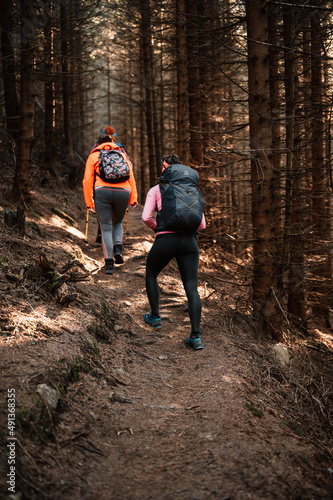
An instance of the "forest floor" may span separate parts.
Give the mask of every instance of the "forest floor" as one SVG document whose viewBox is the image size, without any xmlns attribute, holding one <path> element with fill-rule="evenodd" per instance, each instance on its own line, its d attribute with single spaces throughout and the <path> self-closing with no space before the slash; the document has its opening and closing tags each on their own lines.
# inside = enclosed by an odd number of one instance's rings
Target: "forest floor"
<svg viewBox="0 0 333 500">
<path fill-rule="evenodd" d="M 247 263 L 220 251 L 221 255 L 212 249 L 202 249 L 199 268 L 199 291 L 203 302 L 202 325 L 203 351 L 193 351 L 185 346 L 184 340 L 190 332 L 185 296 L 176 266 L 173 261 L 160 276 L 162 329 L 153 330 L 144 323 L 143 316 L 149 309 L 145 291 L 145 260 L 155 235 L 141 222 L 141 206 L 129 212 L 129 234 L 124 234 L 124 264 L 116 267 L 112 277 L 97 270 L 104 263 L 101 246 L 95 243 L 97 228 L 95 215 L 90 214 L 88 243 L 85 243 L 85 211 L 81 190 L 74 192 L 60 186 L 40 189 L 33 193 L 33 210 L 27 213 L 26 235 L 22 238 L 16 228 L 6 228 L 1 215 L 0 255 L 1 345 L 0 355 L 1 387 L 1 489 L 0 498 L 72 500 L 171 499 L 333 499 L 332 422 L 332 369 L 333 351 L 332 332 L 312 325 L 310 337 L 304 338 L 284 324 L 285 345 L 290 353 L 290 364 L 282 367 L 272 355 L 273 340 L 259 334 L 246 309 L 245 290 L 237 285 L 237 270 Z M 77 293 L 67 305 L 50 292 L 50 279 L 41 273 L 39 258 L 43 253 L 52 268 L 69 278 L 61 289 L 65 297 Z M 42 383 L 57 389 L 61 398 L 55 410 L 36 390 Z M 7 394 L 12 409 L 15 400 L 15 420 L 8 425 Z M 56 207 L 76 220 L 75 225 L 52 211 Z M 10 207 L 3 190 L 0 200 L 1 211 Z M 7 496 L 11 478 L 14 482 L 15 495 Z M 15 459 L 15 469 L 10 470 L 10 459 Z"/>
</svg>

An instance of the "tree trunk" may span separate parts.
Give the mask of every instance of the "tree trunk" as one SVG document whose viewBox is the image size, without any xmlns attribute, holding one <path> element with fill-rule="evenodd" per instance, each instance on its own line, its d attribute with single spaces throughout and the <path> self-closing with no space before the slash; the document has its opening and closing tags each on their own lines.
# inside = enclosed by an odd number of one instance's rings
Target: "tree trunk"
<svg viewBox="0 0 333 500">
<path fill-rule="evenodd" d="M 200 82 L 199 59 L 197 28 L 198 19 L 197 18 L 197 0 L 185 0 L 186 20 L 186 39 L 188 59 L 188 64 L 187 68 L 188 76 L 188 88 L 189 110 L 190 132 L 190 154 L 193 162 L 199 164 L 203 164 L 203 146 L 201 124 L 201 101 Z"/>
<path fill-rule="evenodd" d="M 282 255 L 282 259 L 285 264 L 282 268 L 281 273 L 283 278 L 285 268 L 289 261 L 290 257 L 290 251 L 289 247 L 290 239 L 291 212 L 292 208 L 292 168 L 294 140 L 295 112 L 295 94 L 294 55 L 293 51 L 294 43 L 294 15 L 293 8 L 283 7 L 283 24 L 284 40 L 285 84 L 286 128 L 286 170 L 285 174 L 286 178 L 285 193 L 285 216 L 284 239 Z"/>
<path fill-rule="evenodd" d="M 143 0 L 140 5 L 141 15 L 141 29 L 142 51 L 143 61 L 142 59 L 145 94 L 146 120 L 148 143 L 149 169 L 150 188 L 156 183 L 157 175 L 156 149 L 154 124 L 155 126 L 154 111 L 154 75 L 153 60 L 151 38 L 151 25 L 150 4 L 150 0 Z"/>
<path fill-rule="evenodd" d="M 159 120 L 156 120 L 156 125 L 158 132 L 158 141 L 159 145 L 158 148 L 159 152 L 158 165 L 161 165 L 161 158 L 165 148 L 165 102 L 164 65 L 165 54 L 164 53 L 164 44 L 160 43 L 158 46 L 159 53 L 158 62 L 158 83 L 157 87 L 159 90 L 159 107 L 158 114 L 155 110 L 156 118 L 159 117 Z M 158 20 L 161 26 L 160 31 L 160 36 L 162 40 L 165 38 L 166 34 L 164 31 L 164 12 L 162 9 L 158 14 Z"/>
<path fill-rule="evenodd" d="M 60 164 L 64 147 L 63 134 L 63 104 L 62 81 L 62 75 L 59 58 L 59 55 L 57 58 L 58 64 L 53 68 L 54 76 L 54 108 L 53 112 L 54 116 L 54 144 L 53 149 L 54 159 Z M 54 34 L 52 42 L 53 46 L 53 52 L 55 56 L 60 54 L 61 54 L 61 39 L 60 6 L 57 2 L 53 4 L 54 10 Z"/>
<path fill-rule="evenodd" d="M 24 202 L 24 204 L 29 203 L 30 199 L 30 178 L 32 154 L 32 146 L 34 138 L 34 57 L 35 37 L 34 16 L 34 0 L 21 0 L 21 100 L 21 130 L 19 140 L 18 158 L 13 187 L 13 194 L 16 199 Z"/>
<path fill-rule="evenodd" d="M 279 61 L 279 51 L 278 47 L 280 42 L 278 34 L 278 24 L 279 20 L 278 16 L 279 8 L 274 5 L 269 5 L 268 12 L 268 22 L 269 54 L 269 67 L 270 75 L 269 79 L 270 91 L 270 102 L 272 122 L 272 147 L 273 151 L 272 162 L 273 170 L 276 176 L 275 209 L 275 221 L 277 245 L 280 249 L 279 253 L 280 257 L 279 261 L 280 267 L 278 274 L 278 289 L 282 289 L 283 263 L 283 250 L 282 246 L 283 239 L 282 222 L 283 218 L 282 213 L 282 182 L 281 159 L 281 135 L 280 116 L 281 112 L 280 95 L 280 84 Z"/>
<path fill-rule="evenodd" d="M 305 275 L 304 262 L 304 198 L 302 186 L 303 175 L 299 141 L 300 125 L 300 106 L 296 107 L 296 98 L 299 94 L 297 82 L 297 61 L 294 50 L 297 37 L 295 30 L 295 12 L 293 7 L 283 7 L 285 75 L 286 117 L 286 202 L 284 250 L 282 254 L 282 258 L 288 266 L 288 311 L 296 323 L 301 329 L 306 330 L 306 310 L 304 286 Z"/>
<path fill-rule="evenodd" d="M 311 18 L 311 94 L 313 122 L 312 127 L 312 166 L 313 172 L 312 179 L 313 185 L 312 189 L 313 193 L 312 205 L 313 211 L 313 215 L 314 233 L 316 237 L 321 238 L 326 228 L 326 199 L 326 174 L 324 166 L 324 149 L 323 144 L 324 140 L 323 129 L 323 99 L 321 51 L 322 43 L 321 38 L 320 15 L 317 11 Z"/>
<path fill-rule="evenodd" d="M 143 204 L 146 197 L 147 192 L 151 186 L 150 182 L 151 182 L 150 176 L 149 165 L 147 161 L 146 146 L 146 141 L 145 143 L 146 135 L 146 127 L 144 126 L 145 120 L 145 113 L 143 107 L 144 106 L 140 106 L 139 115 L 140 120 L 139 121 L 143 125 L 139 127 L 140 141 L 140 157 L 139 161 L 140 169 L 139 174 L 137 180 L 140 194 L 139 198 Z M 140 98 L 141 102 L 144 102 L 144 90 L 141 86 L 140 91 Z"/>
<path fill-rule="evenodd" d="M 44 97 L 45 103 L 44 107 L 45 111 L 44 120 L 44 130 L 45 152 L 44 158 L 45 160 L 45 169 L 50 170 L 52 166 L 51 161 L 54 156 L 53 146 L 54 134 L 54 115 L 53 117 L 54 109 L 54 81 L 52 68 L 53 64 L 52 43 L 52 19 L 50 15 L 46 19 L 44 30 Z"/>
<path fill-rule="evenodd" d="M 189 138 L 188 127 L 189 123 L 188 110 L 188 92 L 187 69 L 186 44 L 186 29 L 185 6 L 184 0 L 176 0 L 176 56 L 177 78 L 177 152 L 184 164 L 187 164 L 189 160 Z"/>
<path fill-rule="evenodd" d="M 329 310 L 332 303 L 332 282 L 329 264 L 328 250 L 323 245 L 329 240 L 329 232 L 327 229 L 328 213 L 327 172 L 324 159 L 324 128 L 322 66 L 321 54 L 322 50 L 321 15 L 319 10 L 314 12 L 311 18 L 311 90 L 312 112 L 313 121 L 312 128 L 312 202 L 314 237 L 314 251 L 319 258 L 317 267 L 315 271 L 316 275 L 316 285 L 315 289 L 316 297 L 316 303 L 313 308 L 313 314 L 324 319 L 327 325 L 329 325 Z M 318 0 L 314 2 L 318 6 Z"/>
<path fill-rule="evenodd" d="M 276 339 L 281 340 L 280 318 L 276 302 L 276 276 L 275 267 L 276 249 L 273 193 L 275 188 L 275 181 L 272 165 L 272 134 L 270 110 L 268 38 L 267 40 L 268 24 L 267 13 L 265 8 L 266 2 L 262 0 L 246 0 L 246 11 L 248 42 L 249 109 L 252 190 L 252 212 L 254 271 L 252 284 L 253 292 L 253 316 L 260 321 L 267 333 L 272 334 Z"/>
<path fill-rule="evenodd" d="M 61 26 L 61 45 L 62 67 L 62 83 L 63 105 L 63 127 L 65 142 L 66 161 L 69 171 L 68 184 L 70 188 L 76 188 L 76 171 L 74 163 L 74 155 L 72 138 L 70 112 L 70 98 L 69 91 L 70 87 L 69 76 L 69 65 L 68 36 L 68 14 L 66 4 L 61 4 L 60 8 Z"/>
<path fill-rule="evenodd" d="M 304 235 L 305 206 L 304 197 L 303 174 L 303 168 L 300 156 L 300 152 L 297 141 L 295 141 L 293 162 L 292 191 L 292 208 L 290 222 L 290 241 L 289 243 L 290 253 L 288 279 L 288 310 L 297 326 L 307 332 L 306 297 L 305 288 Z M 296 121 L 295 133 L 298 131 L 298 125 Z M 295 119 L 300 118 L 300 114 L 298 112 Z"/>
<path fill-rule="evenodd" d="M 19 106 L 16 90 L 16 83 L 15 60 L 14 50 L 12 38 L 13 34 L 13 4 L 12 0 L 3 0 L 1 4 L 0 16 L 1 34 L 2 73 L 4 93 L 7 130 L 7 132 L 17 141 L 20 127 Z"/>
</svg>

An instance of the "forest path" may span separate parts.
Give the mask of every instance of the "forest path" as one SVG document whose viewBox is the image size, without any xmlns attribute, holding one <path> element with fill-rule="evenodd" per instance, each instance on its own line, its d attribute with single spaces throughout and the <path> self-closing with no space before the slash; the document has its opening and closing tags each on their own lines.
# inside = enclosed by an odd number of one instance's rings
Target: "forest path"
<svg viewBox="0 0 333 500">
<path fill-rule="evenodd" d="M 145 260 L 155 236 L 141 221 L 142 207 L 137 207 L 129 216 L 129 234 L 124 237 L 124 264 L 116 267 L 112 277 L 99 272 L 85 282 L 75 284 L 78 299 L 65 309 L 47 295 L 36 299 L 36 282 L 27 280 L 22 289 L 14 283 L 9 293 L 6 279 L 0 279 L 5 303 L 2 322 L 8 317 L 17 324 L 15 337 L 4 338 L 0 356 L 2 390 L 6 396 L 8 386 L 16 389 L 17 417 L 29 429 L 19 437 L 17 489 L 24 493 L 24 499 L 87 500 L 233 499 L 328 499 L 329 484 L 325 479 L 325 471 L 315 466 L 319 450 L 315 444 L 293 432 L 287 424 L 292 419 L 282 389 L 278 399 L 273 397 L 272 383 L 279 373 L 270 356 L 271 342 L 258 339 L 247 318 L 233 309 L 234 303 L 229 297 L 236 292 L 226 266 L 215 265 L 211 252 L 201 251 L 199 270 L 199 292 L 202 299 L 202 331 L 203 351 L 193 351 L 185 346 L 184 340 L 190 332 L 185 295 L 176 265 L 173 261 L 160 275 L 162 329 L 154 330 L 144 323 L 143 316 L 149 309 L 145 288 Z M 38 196 L 45 218 L 39 223 L 45 236 L 16 241 L 8 248 L 16 262 L 45 253 L 59 266 L 73 257 L 79 258 L 86 268 L 92 269 L 103 262 L 102 247 L 94 243 L 97 231 L 96 217 L 90 215 L 88 244 L 84 243 L 85 221 L 82 211 L 82 194 L 76 199 L 71 192 L 71 214 L 80 224 L 75 230 L 66 222 L 54 218 L 52 211 L 55 202 L 52 196 Z M 57 384 L 70 374 L 66 390 L 61 396 L 61 408 L 52 419 L 42 403 L 43 420 L 38 421 L 41 402 L 36 399 L 36 387 L 40 383 Z M 111 335 L 107 344 L 94 335 L 102 324 Z M 98 318 L 96 312 L 104 302 L 107 316 Z M 6 469 L 6 460 L 0 463 L 1 471 Z M 7 415 L 4 411 L 0 416 L 2 424 Z M 46 430 L 52 439 L 43 438 Z"/>
<path fill-rule="evenodd" d="M 185 295 L 175 263 L 171 263 L 160 275 L 162 329 L 154 330 L 144 323 L 143 316 L 149 309 L 144 283 L 145 259 L 153 240 L 153 234 L 141 222 L 141 209 L 130 212 L 130 234 L 124 238 L 124 266 L 116 266 L 113 276 L 101 276 L 104 288 L 111 288 L 119 314 L 117 322 L 125 332 L 129 332 L 115 358 L 113 367 L 122 383 L 113 390 L 110 404 L 110 389 L 107 385 L 78 383 L 77 397 L 89 400 L 96 419 L 96 426 L 89 423 L 90 440 L 97 444 L 103 455 L 93 457 L 81 450 L 79 460 L 87 484 L 81 485 L 78 498 L 91 499 L 159 499 L 166 498 L 185 499 L 228 498 L 235 499 L 315 498 L 316 488 L 304 478 L 304 460 L 316 450 L 311 450 L 283 424 L 283 417 L 266 402 L 258 400 L 260 396 L 251 364 L 256 348 L 250 332 L 233 322 L 232 316 L 211 291 L 207 277 L 210 270 L 209 262 L 199 264 L 205 271 L 205 278 L 199 273 L 199 291 L 203 300 L 202 329 L 203 351 L 194 351 L 185 347 L 184 340 L 190 332 Z M 264 417 L 255 416 L 246 405 L 251 404 L 265 408 Z M 102 253 L 100 247 L 86 250 L 91 256 Z M 102 417 L 98 417 L 100 405 L 104 409 Z M 82 414 L 77 418 L 82 422 Z"/>
</svg>

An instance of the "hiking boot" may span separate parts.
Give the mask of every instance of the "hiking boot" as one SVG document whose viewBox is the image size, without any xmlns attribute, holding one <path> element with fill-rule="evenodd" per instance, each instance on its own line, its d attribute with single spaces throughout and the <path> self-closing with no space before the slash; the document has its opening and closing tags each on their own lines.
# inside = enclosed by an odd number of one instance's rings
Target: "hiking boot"
<svg viewBox="0 0 333 500">
<path fill-rule="evenodd" d="M 149 325 L 156 329 L 159 328 L 161 328 L 161 320 L 160 316 L 159 316 L 155 318 L 150 314 L 152 313 L 145 313 L 144 317 L 144 321 Z"/>
<path fill-rule="evenodd" d="M 185 340 L 185 344 L 189 347 L 193 348 L 194 350 L 198 350 L 203 349 L 203 345 L 200 337 L 190 337 Z"/>
<path fill-rule="evenodd" d="M 105 265 L 100 269 L 106 272 L 104 273 L 106 274 L 113 274 L 114 263 L 113 259 L 105 259 Z"/>
<path fill-rule="evenodd" d="M 120 244 L 116 244 L 113 249 L 114 253 L 114 260 L 116 264 L 123 264 L 124 262 L 124 260 L 122 256 L 122 245 Z"/>
</svg>

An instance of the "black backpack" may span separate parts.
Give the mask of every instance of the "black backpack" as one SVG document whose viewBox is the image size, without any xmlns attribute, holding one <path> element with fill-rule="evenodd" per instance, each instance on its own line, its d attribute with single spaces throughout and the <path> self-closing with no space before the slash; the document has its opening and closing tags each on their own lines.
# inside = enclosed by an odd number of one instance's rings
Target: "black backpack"
<svg viewBox="0 0 333 500">
<path fill-rule="evenodd" d="M 96 173 L 103 181 L 111 184 L 124 182 L 130 178 L 130 173 L 129 166 L 126 157 L 124 153 L 120 152 L 116 149 L 101 149 L 99 155 L 99 174 L 97 171 Z"/>
<path fill-rule="evenodd" d="M 204 204 L 202 194 L 199 188 L 199 176 L 197 172 L 190 167 L 180 164 L 174 164 L 165 169 L 159 180 L 159 184 L 162 201 L 162 209 L 158 212 L 156 220 L 157 224 L 156 233 L 162 230 L 190 233 L 196 233 L 202 220 Z"/>
</svg>

